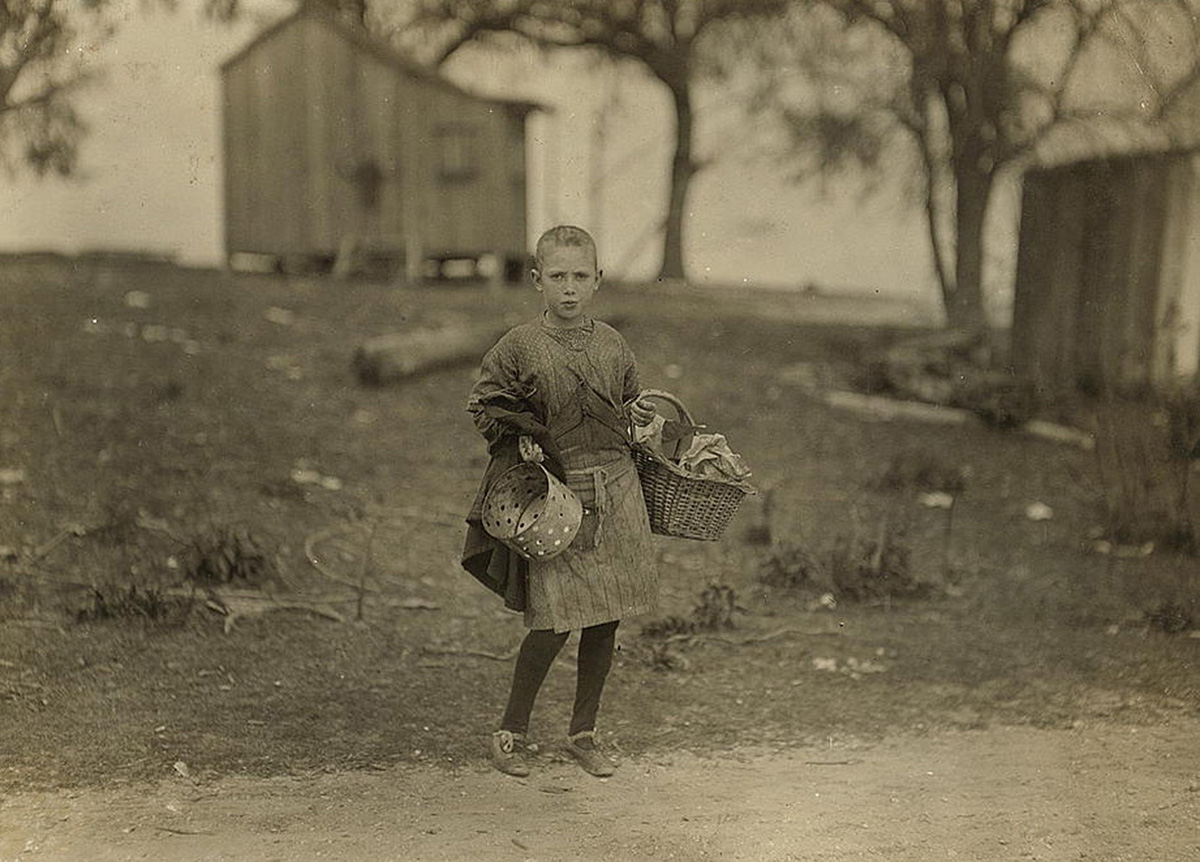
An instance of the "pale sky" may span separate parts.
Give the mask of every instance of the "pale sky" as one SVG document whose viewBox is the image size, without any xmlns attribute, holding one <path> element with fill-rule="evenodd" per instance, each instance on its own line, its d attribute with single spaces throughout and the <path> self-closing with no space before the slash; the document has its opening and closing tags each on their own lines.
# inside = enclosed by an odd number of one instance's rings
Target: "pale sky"
<svg viewBox="0 0 1200 862">
<path fill-rule="evenodd" d="M 201 21 L 187 2 L 179 13 L 130 13 L 116 38 L 95 53 L 107 77 L 80 102 L 93 130 L 85 145 L 80 177 L 72 181 L 0 178 L 0 248 L 76 251 L 98 247 L 173 252 L 184 262 L 209 266 L 221 261 L 220 136 L 217 65 L 253 37 L 263 18 L 229 28 Z M 860 201 L 849 193 L 822 198 L 817 190 L 791 188 L 770 165 L 745 160 L 745 145 L 752 140 L 732 107 L 709 101 L 699 116 L 702 153 L 721 141 L 717 162 L 693 181 L 686 258 L 693 280 L 798 285 L 813 282 L 830 288 L 935 295 L 920 212 L 893 200 Z M 616 106 L 610 113 L 601 145 L 596 118 L 612 88 L 613 75 L 570 61 L 537 68 L 533 62 L 483 62 L 467 54 L 447 69 L 466 86 L 483 84 L 491 94 L 542 101 L 555 107 L 553 115 L 536 117 L 530 123 L 530 230 L 536 233 L 553 221 L 574 221 L 596 232 L 607 272 L 634 278 L 654 275 L 660 244 L 646 233 L 663 215 L 672 121 L 665 92 L 632 70 L 620 74 Z M 260 0 L 254 8 L 268 16 L 291 7 L 276 0 Z M 606 168 L 598 197 L 589 192 L 600 156 Z"/>
</svg>

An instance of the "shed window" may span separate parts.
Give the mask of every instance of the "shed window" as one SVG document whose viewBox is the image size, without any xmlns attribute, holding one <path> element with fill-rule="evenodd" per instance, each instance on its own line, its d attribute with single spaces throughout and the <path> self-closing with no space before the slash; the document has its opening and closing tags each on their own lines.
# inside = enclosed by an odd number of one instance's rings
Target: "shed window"
<svg viewBox="0 0 1200 862">
<path fill-rule="evenodd" d="M 458 125 L 443 127 L 437 130 L 435 142 L 439 153 L 439 179 L 445 183 L 459 183 L 472 181 L 478 174 L 476 134 L 473 128 Z"/>
</svg>

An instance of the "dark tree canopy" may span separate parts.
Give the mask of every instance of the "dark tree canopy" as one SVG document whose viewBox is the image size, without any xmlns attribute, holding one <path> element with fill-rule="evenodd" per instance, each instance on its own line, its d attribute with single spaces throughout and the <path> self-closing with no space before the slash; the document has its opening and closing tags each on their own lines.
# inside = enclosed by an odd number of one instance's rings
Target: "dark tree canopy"
<svg viewBox="0 0 1200 862">
<path fill-rule="evenodd" d="M 122 11 L 115 0 L 0 0 L 0 165 L 10 173 L 26 170 L 40 176 L 49 174 L 68 175 L 74 171 L 88 129 L 75 104 L 79 92 L 97 77 L 98 71 L 86 63 L 88 51 L 114 35 Z M 201 11 L 214 20 L 230 22 L 243 10 L 244 0 L 198 0 L 187 12 Z M 349 18 L 364 24 L 367 18 L 367 0 L 300 0 L 335 4 Z M 141 0 L 142 7 L 176 9 L 190 5 L 182 0 Z M 409 0 L 391 0 L 392 6 L 401 6 Z"/>
<path fill-rule="evenodd" d="M 103 0 L 0 0 L 0 162 L 9 173 L 28 168 L 39 175 L 53 173 L 64 175 L 72 172 L 86 128 L 73 104 L 73 95 L 90 79 L 82 58 L 81 45 L 107 37 L 112 30 L 105 19 L 106 4 Z"/>
</svg>

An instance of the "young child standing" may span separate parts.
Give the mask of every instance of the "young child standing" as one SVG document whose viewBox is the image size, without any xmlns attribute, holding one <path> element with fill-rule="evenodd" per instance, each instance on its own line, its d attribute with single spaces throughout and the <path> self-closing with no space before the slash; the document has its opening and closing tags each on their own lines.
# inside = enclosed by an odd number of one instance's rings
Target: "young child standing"
<svg viewBox="0 0 1200 862">
<path fill-rule="evenodd" d="M 491 760 L 496 769 L 510 775 L 527 776 L 526 736 L 535 698 L 551 666 L 572 630 L 580 630 L 576 690 L 566 749 L 591 775 L 612 775 L 613 763 L 597 747 L 595 724 L 602 691 L 611 666 L 618 623 L 625 618 L 657 608 L 657 573 L 644 499 L 630 453 L 629 424 L 648 425 L 655 417 L 654 403 L 641 399 L 635 357 L 620 333 L 586 313 L 601 280 L 594 241 L 586 231 L 571 225 L 549 229 L 537 242 L 532 278 L 546 305 L 538 320 L 514 327 L 484 356 L 480 377 L 471 392 L 467 406 L 492 456 L 469 519 L 462 565 L 478 579 L 503 597 L 508 608 L 523 611 L 528 632 L 518 652 L 507 707 L 491 740 Z M 583 521 L 569 549 L 551 559 L 528 562 L 482 531 L 481 505 L 493 480 L 522 460 L 539 461 L 578 494 L 584 506 Z"/>
</svg>

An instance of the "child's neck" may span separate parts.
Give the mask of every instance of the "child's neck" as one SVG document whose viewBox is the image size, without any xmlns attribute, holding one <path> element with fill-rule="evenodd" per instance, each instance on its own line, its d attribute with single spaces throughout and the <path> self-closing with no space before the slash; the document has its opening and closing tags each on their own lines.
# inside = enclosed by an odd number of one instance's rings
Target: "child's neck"
<svg viewBox="0 0 1200 862">
<path fill-rule="evenodd" d="M 585 327 L 591 319 L 586 313 L 582 313 L 572 320 L 566 321 L 556 317 L 547 310 L 543 310 L 542 315 L 543 322 L 550 328 L 563 329 L 570 329 Z"/>
</svg>

